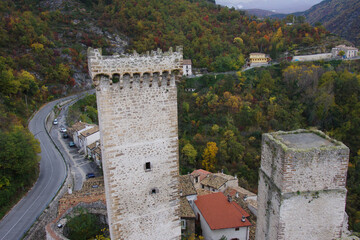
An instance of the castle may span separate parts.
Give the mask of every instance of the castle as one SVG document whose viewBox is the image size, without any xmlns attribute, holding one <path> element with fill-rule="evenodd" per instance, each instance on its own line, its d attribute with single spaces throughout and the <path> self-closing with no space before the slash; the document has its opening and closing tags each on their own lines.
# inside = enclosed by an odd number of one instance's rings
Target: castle
<svg viewBox="0 0 360 240">
<path fill-rule="evenodd" d="M 171 49 L 164 53 L 159 50 L 140 55 L 135 52 L 130 55 L 125 55 L 102 56 L 101 50 L 88 48 L 88 59 L 89 73 L 96 87 L 96 91 L 101 137 L 103 166 L 106 198 L 111 239 L 180 239 L 181 231 L 179 212 L 179 182 L 177 97 L 177 92 L 175 81 L 181 76 L 183 57 L 181 47 L 177 47 L 175 53 Z"/>
</svg>

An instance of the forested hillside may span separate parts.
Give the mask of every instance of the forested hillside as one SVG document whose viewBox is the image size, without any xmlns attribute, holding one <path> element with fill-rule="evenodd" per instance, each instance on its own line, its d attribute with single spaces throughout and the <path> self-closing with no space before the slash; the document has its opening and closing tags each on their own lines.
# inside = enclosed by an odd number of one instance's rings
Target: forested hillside
<svg viewBox="0 0 360 240">
<path fill-rule="evenodd" d="M 357 45 L 360 45 L 360 1 L 356 0 L 325 0 L 306 11 L 302 13 L 311 24 L 318 22 L 322 23 L 325 28 L 330 31 L 352 42 Z"/>
<path fill-rule="evenodd" d="M 329 63 L 311 63 L 283 65 L 247 71 L 236 75 L 205 76 L 197 79 L 188 79 L 180 84 L 178 97 L 180 152 L 180 164 L 182 175 L 196 168 L 202 168 L 212 171 L 218 171 L 222 169 L 227 173 L 239 176 L 239 185 L 257 192 L 258 176 L 258 170 L 261 158 L 261 137 L 262 133 L 281 130 L 285 131 L 313 127 L 318 128 L 337 140 L 343 141 L 350 149 L 351 153 L 347 183 L 348 193 L 346 210 L 350 217 L 350 228 L 360 232 L 360 137 L 360 71 L 360 61 L 350 62 L 333 61 Z M 188 89 L 197 89 L 190 93 Z"/>
<path fill-rule="evenodd" d="M 237 70 L 242 64 L 250 52 L 262 52 L 269 53 L 273 59 L 277 58 L 283 51 L 295 49 L 300 46 L 313 46 L 319 44 L 321 40 L 325 38 L 326 32 L 323 27 L 311 27 L 308 23 L 297 24 L 293 26 L 286 26 L 285 21 L 271 20 L 260 21 L 245 15 L 245 12 L 218 6 L 204 1 L 197 1 L 175 0 L 171 1 L 161 0 L 129 0 L 125 1 L 117 0 L 112 0 L 110 5 L 102 3 L 96 4 L 90 0 L 85 0 L 89 5 L 94 4 L 99 12 L 99 23 L 106 29 L 121 29 L 123 33 L 131 39 L 129 47 L 141 52 L 159 47 L 167 50 L 171 46 L 184 45 L 184 58 L 191 58 L 195 67 L 204 67 L 212 71 Z"/>
</svg>

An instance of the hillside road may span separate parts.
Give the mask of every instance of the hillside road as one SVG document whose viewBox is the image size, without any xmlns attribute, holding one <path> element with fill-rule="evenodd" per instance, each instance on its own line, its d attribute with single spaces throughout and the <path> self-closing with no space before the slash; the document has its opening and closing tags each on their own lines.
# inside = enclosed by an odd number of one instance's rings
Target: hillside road
<svg viewBox="0 0 360 240">
<path fill-rule="evenodd" d="M 67 172 L 66 165 L 61 155 L 54 145 L 45 129 L 45 120 L 48 115 L 56 104 L 67 99 L 75 98 L 79 95 L 75 95 L 51 102 L 47 104 L 36 113 L 29 123 L 29 129 L 40 143 L 41 151 L 40 172 L 38 180 L 33 187 L 27 194 L 0 222 L 0 240 L 12 240 L 21 239 L 22 237 L 38 217 L 48 205 L 61 187 L 66 177 Z"/>
</svg>

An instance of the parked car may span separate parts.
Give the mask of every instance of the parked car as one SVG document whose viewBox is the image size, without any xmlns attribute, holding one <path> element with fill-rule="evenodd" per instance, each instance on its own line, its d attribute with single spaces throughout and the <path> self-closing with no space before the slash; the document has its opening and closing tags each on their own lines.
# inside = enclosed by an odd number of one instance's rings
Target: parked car
<svg viewBox="0 0 360 240">
<path fill-rule="evenodd" d="M 62 127 L 60 128 L 60 132 L 64 133 L 67 132 L 66 128 Z"/>
<path fill-rule="evenodd" d="M 63 138 L 68 138 L 69 137 L 67 133 L 65 133 L 61 136 L 63 136 Z"/>
<path fill-rule="evenodd" d="M 69 142 L 69 147 L 75 147 L 75 143 L 72 141 Z"/>
<path fill-rule="evenodd" d="M 95 176 L 95 174 L 93 173 L 87 173 L 86 177 L 89 178 L 94 178 Z"/>
<path fill-rule="evenodd" d="M 54 118 L 53 125 L 58 125 L 58 121 L 59 120 L 55 119 Z"/>
</svg>

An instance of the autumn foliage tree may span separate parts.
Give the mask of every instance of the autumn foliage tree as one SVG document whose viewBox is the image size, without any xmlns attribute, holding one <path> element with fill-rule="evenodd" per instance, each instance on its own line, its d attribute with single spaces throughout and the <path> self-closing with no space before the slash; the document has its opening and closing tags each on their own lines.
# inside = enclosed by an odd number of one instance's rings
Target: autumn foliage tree
<svg viewBox="0 0 360 240">
<path fill-rule="evenodd" d="M 204 150 L 204 151 L 202 155 L 203 160 L 202 161 L 202 166 L 205 170 L 210 171 L 214 171 L 217 161 L 216 156 L 218 151 L 218 147 L 217 147 L 215 142 L 209 142 L 208 141 L 207 146 Z"/>
</svg>

